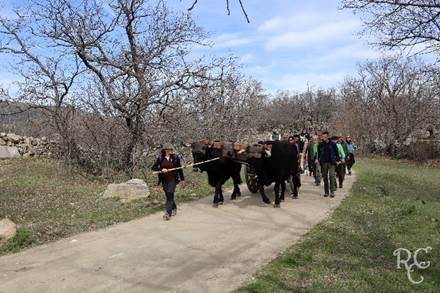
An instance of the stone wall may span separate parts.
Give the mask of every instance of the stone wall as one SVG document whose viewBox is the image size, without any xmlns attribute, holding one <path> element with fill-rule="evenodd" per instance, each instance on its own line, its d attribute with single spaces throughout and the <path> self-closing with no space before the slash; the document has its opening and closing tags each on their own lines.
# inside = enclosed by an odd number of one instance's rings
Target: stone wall
<svg viewBox="0 0 440 293">
<path fill-rule="evenodd" d="M 0 158 L 7 158 L 30 157 L 49 157 L 52 155 L 51 151 L 51 147 L 53 142 L 49 141 L 46 137 L 36 138 L 31 137 L 21 136 L 11 133 L 6 133 L 2 132 L 4 133 L 0 133 Z"/>
</svg>

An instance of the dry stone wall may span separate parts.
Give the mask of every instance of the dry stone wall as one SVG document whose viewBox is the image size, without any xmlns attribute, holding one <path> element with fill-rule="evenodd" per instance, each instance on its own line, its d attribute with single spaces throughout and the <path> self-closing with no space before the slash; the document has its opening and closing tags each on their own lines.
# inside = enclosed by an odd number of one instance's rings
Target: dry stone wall
<svg viewBox="0 0 440 293">
<path fill-rule="evenodd" d="M 8 158 L 31 157 L 49 157 L 52 155 L 51 150 L 55 142 L 49 140 L 45 137 L 37 138 L 17 135 L 12 133 L 6 133 L 2 132 L 0 135 L 0 158 Z"/>
</svg>

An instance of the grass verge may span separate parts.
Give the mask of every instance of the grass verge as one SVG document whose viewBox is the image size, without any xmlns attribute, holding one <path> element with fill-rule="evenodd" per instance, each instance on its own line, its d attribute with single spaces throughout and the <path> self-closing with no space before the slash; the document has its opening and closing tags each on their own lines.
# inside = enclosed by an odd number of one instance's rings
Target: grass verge
<svg viewBox="0 0 440 293">
<path fill-rule="evenodd" d="M 329 218 L 318 225 L 307 234 L 301 243 L 295 244 L 273 261 L 258 272 L 254 280 L 235 292 L 440 292 L 440 168 L 420 166 L 411 163 L 382 159 L 362 159 L 356 164 L 357 180 L 352 187 L 351 194 Z M 432 251 L 428 254 L 421 252 L 419 260 L 431 261 L 431 266 L 423 271 L 414 267 L 413 279 L 418 281 L 422 275 L 425 280 L 420 284 L 416 285 L 409 282 L 405 269 L 396 269 L 396 257 L 392 255 L 395 249 L 402 247 L 411 251 L 428 246 L 432 247 Z"/>
<path fill-rule="evenodd" d="M 164 194 L 161 187 L 157 185 L 157 175 L 147 175 L 147 180 L 151 194 L 148 199 L 136 200 L 129 203 L 123 203 L 116 198 L 104 199 L 102 193 L 110 182 L 101 178 L 87 176 L 74 170 L 67 170 L 65 165 L 57 161 L 44 159 L 17 159 L 13 160 L 0 160 L 0 219 L 8 217 L 18 225 L 19 229 L 16 237 L 0 247 L 0 255 L 19 251 L 24 248 L 41 244 L 86 231 L 90 231 L 120 222 L 124 222 L 153 213 L 164 208 Z M 177 204 L 206 196 L 213 193 L 213 188 L 208 185 L 206 174 L 195 173 L 186 168 L 186 187 L 177 187 L 176 196 Z M 117 180 L 121 182 L 129 179 L 122 177 Z M 228 182 L 224 188 L 229 188 L 232 184 Z M 143 175 L 139 174 L 135 177 L 144 179 Z"/>
</svg>

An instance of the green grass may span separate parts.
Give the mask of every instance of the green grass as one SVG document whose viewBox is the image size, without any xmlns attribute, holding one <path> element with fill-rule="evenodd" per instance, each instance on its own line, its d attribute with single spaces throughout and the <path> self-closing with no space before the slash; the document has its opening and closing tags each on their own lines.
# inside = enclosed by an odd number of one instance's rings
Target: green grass
<svg viewBox="0 0 440 293">
<path fill-rule="evenodd" d="M 294 245 L 257 273 L 255 280 L 236 291 L 239 292 L 440 292 L 440 168 L 415 165 L 411 163 L 384 159 L 362 159 L 356 164 L 357 180 L 352 187 L 351 194 L 329 218 L 318 225 L 307 234 L 301 243 Z M 396 269 L 396 259 L 392 252 L 397 248 L 403 247 L 413 251 L 418 248 L 432 246 L 432 251 L 428 254 L 421 253 L 421 260 L 431 260 L 431 266 L 424 270 L 416 269 L 412 277 L 417 280 L 424 275 L 425 281 L 418 285 L 411 284 L 407 278 L 405 269 Z"/>
<path fill-rule="evenodd" d="M 164 203 L 164 194 L 161 187 L 157 185 L 157 176 L 148 172 L 147 180 L 151 194 L 148 199 L 137 200 L 127 203 L 123 203 L 116 198 L 104 199 L 102 193 L 110 182 L 101 178 L 86 175 L 74 169 L 69 169 L 63 164 L 53 160 L 37 159 L 19 159 L 15 160 L 0 160 L 0 219 L 7 217 L 16 223 L 19 228 L 16 237 L 0 247 L 0 255 L 21 250 L 21 249 L 55 240 L 82 232 L 93 230 L 117 223 L 131 220 L 163 209 Z M 190 169 L 185 169 L 186 184 L 184 188 L 178 186 L 176 193 L 176 200 L 177 204 L 212 194 L 214 189 L 208 185 L 206 174 L 195 173 Z M 122 182 L 128 179 L 121 176 L 115 181 Z M 140 172 L 135 178 L 145 178 Z M 231 183 L 229 182 L 225 185 L 225 189 L 231 187 Z"/>
</svg>

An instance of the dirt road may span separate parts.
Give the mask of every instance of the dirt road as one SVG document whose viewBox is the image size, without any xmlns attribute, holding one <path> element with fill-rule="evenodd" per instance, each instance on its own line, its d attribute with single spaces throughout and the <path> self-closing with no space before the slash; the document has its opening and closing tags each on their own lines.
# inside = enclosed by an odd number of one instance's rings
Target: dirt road
<svg viewBox="0 0 440 293">
<path fill-rule="evenodd" d="M 281 209 L 276 209 L 271 206 L 262 206 L 260 195 L 250 195 L 244 185 L 242 199 L 232 202 L 226 201 L 224 205 L 217 209 L 211 206 L 212 197 L 180 206 L 176 217 L 168 222 L 162 221 L 162 212 L 147 217 L 94 232 L 86 233 L 28 250 L 17 254 L 0 257 L 0 293 L 32 292 L 179 292 L 229 292 L 251 278 L 258 268 L 275 258 L 279 252 L 291 245 L 338 206 L 351 187 L 354 177 L 347 176 L 345 188 L 337 191 L 335 198 L 322 198 L 322 187 L 317 187 L 312 184 L 311 177 L 303 176 L 303 186 L 300 191 L 300 197 L 296 200 L 289 198 L 283 203 Z M 270 188 L 268 194 L 273 198 L 273 192 Z"/>
</svg>

